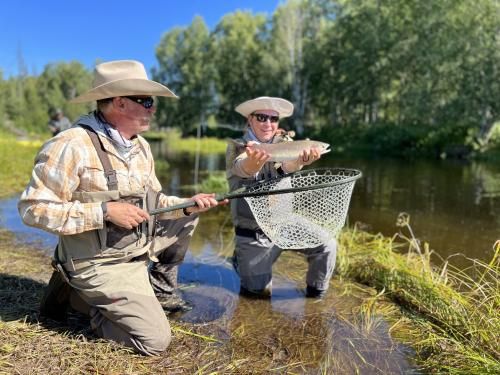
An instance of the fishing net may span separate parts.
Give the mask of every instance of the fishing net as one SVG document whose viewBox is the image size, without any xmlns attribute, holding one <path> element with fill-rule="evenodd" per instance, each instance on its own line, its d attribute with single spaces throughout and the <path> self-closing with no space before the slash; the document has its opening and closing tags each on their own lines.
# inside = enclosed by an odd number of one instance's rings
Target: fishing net
<svg viewBox="0 0 500 375">
<path fill-rule="evenodd" d="M 248 196 L 244 198 L 249 205 L 256 220 L 263 232 L 278 246 L 285 249 L 296 249 L 316 247 L 327 242 L 336 237 L 344 225 L 355 181 L 361 176 L 361 172 L 353 169 L 328 168 L 301 171 L 257 183 L 247 188 L 248 194 L 256 193 L 256 196 Z M 277 191 L 291 191 L 277 194 Z"/>
</svg>

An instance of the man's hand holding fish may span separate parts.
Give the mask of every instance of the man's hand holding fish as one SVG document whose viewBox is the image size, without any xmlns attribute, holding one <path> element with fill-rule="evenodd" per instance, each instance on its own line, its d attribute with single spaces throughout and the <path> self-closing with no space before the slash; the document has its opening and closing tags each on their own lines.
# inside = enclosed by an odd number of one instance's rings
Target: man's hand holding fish
<svg viewBox="0 0 500 375">
<path fill-rule="evenodd" d="M 299 170 L 304 166 L 309 165 L 321 158 L 322 151 L 318 146 L 313 146 L 310 148 L 302 150 L 296 160 L 289 161 L 285 161 L 282 163 L 282 167 L 285 172 L 291 172 Z"/>
</svg>

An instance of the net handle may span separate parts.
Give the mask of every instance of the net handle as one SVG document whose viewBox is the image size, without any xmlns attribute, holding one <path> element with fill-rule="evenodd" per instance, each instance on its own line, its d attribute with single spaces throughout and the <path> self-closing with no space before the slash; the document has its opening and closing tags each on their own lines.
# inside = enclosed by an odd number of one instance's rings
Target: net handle
<svg viewBox="0 0 500 375">
<path fill-rule="evenodd" d="M 227 199 L 231 200 L 231 199 L 262 196 L 283 194 L 290 193 L 313 190 L 328 188 L 333 186 L 346 184 L 359 179 L 362 175 L 361 171 L 355 170 L 357 174 L 344 179 L 324 184 L 320 184 L 309 186 L 297 187 L 255 192 L 248 191 L 252 186 L 240 188 L 231 192 L 220 194 L 216 194 L 215 200 L 219 202 Z M 196 206 L 196 201 L 186 201 L 186 202 L 176 205 L 163 208 L 154 209 L 149 211 L 149 215 L 155 215 L 159 214 Z M 291 176 L 291 174 L 283 176 L 284 177 Z"/>
</svg>

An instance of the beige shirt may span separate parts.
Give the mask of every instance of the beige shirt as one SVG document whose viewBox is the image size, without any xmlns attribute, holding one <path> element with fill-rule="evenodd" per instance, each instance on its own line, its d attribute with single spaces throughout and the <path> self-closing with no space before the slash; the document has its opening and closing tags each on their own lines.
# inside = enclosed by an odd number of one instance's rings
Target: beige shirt
<svg viewBox="0 0 500 375">
<path fill-rule="evenodd" d="M 83 203 L 73 198 L 74 192 L 99 192 L 108 190 L 103 168 L 90 138 L 84 129 L 76 127 L 59 134 L 44 144 L 35 159 L 35 163 L 30 182 L 21 197 L 18 206 L 21 217 L 26 224 L 60 235 L 70 235 L 103 228 L 103 215 L 100 202 Z M 129 150 L 120 152 L 103 133 L 98 133 L 110 158 L 112 167 L 116 170 L 119 190 L 128 191 L 146 190 L 149 186 L 155 191 L 161 191 L 161 186 L 155 174 L 153 159 L 149 145 L 144 138 L 137 136 L 132 142 L 132 146 Z M 158 207 L 169 207 L 183 202 L 187 199 L 160 194 Z M 182 209 L 161 215 L 161 219 L 184 217 Z"/>
</svg>

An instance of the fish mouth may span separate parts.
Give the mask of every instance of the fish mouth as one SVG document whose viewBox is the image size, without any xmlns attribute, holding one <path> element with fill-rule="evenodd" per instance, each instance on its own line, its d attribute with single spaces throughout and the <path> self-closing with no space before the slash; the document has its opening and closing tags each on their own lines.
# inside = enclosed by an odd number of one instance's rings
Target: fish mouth
<svg viewBox="0 0 500 375">
<path fill-rule="evenodd" d="M 325 147 L 321 150 L 321 154 L 325 154 L 330 152 L 331 151 L 330 146 L 331 145 L 329 145 Z"/>
</svg>

